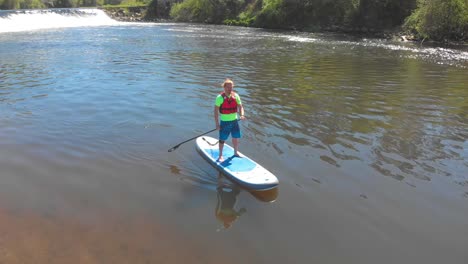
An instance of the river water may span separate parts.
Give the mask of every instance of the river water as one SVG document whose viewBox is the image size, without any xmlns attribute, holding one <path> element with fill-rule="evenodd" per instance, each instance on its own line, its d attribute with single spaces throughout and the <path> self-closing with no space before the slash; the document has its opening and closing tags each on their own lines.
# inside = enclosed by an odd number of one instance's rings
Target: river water
<svg viewBox="0 0 468 264">
<path fill-rule="evenodd" d="M 99 10 L 0 12 L 0 263 L 389 263 L 465 263 L 468 258 L 468 51 L 467 47 L 443 47 L 358 38 L 334 34 L 320 34 L 209 25 L 163 23 L 120 23 L 112 20 Z M 231 183 L 200 157 L 191 141 L 168 153 L 172 146 L 214 128 L 213 113 L 214 98 L 221 90 L 220 85 L 226 76 L 232 78 L 244 104 L 247 120 L 242 122 L 241 152 L 251 157 L 279 177 L 279 188 L 268 192 L 250 192 Z"/>
</svg>

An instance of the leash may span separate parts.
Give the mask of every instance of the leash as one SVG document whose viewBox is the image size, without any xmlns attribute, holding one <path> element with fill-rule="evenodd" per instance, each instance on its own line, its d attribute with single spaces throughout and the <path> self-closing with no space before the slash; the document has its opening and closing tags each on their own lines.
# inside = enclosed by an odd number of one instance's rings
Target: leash
<svg viewBox="0 0 468 264">
<path fill-rule="evenodd" d="M 202 138 L 205 142 L 211 146 L 214 146 L 218 144 L 219 142 L 219 140 L 214 143 L 211 143 L 208 141 L 203 137 Z"/>
</svg>

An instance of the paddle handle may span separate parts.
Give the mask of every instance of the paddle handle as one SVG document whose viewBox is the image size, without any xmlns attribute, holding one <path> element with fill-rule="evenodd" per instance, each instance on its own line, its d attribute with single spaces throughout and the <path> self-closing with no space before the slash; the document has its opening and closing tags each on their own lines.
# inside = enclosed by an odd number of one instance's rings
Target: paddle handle
<svg viewBox="0 0 468 264">
<path fill-rule="evenodd" d="M 186 140 L 180 143 L 168 150 L 168 152 L 171 152 L 176 149 L 181 145 L 185 143 L 195 139 L 199 137 L 212 132 L 218 129 L 216 128 L 214 129 L 213 129 L 202 134 L 196 136 L 192 138 Z"/>
</svg>

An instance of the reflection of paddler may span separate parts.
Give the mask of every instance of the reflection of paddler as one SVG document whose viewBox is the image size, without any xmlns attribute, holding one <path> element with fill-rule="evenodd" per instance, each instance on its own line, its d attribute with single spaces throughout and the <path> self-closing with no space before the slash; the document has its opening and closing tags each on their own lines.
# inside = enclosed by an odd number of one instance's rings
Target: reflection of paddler
<svg viewBox="0 0 468 264">
<path fill-rule="evenodd" d="M 234 221 L 236 221 L 239 216 L 246 212 L 246 208 L 242 208 L 237 212 L 234 207 L 236 203 L 238 194 L 240 193 L 240 189 L 235 186 L 228 186 L 224 184 L 218 184 L 217 191 L 217 196 L 218 200 L 215 212 L 217 219 L 221 221 L 226 229 L 231 227 Z"/>
<path fill-rule="evenodd" d="M 273 202 L 277 199 L 279 191 L 278 189 L 280 189 L 278 187 L 268 190 L 250 190 L 249 193 L 250 193 L 258 200 L 264 202 Z"/>
</svg>

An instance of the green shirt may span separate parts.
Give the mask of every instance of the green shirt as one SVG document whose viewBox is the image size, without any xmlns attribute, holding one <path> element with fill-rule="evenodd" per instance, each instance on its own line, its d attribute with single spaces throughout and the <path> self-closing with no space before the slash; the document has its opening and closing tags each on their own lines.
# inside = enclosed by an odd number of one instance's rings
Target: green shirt
<svg viewBox="0 0 468 264">
<path fill-rule="evenodd" d="M 238 113 L 224 114 L 220 113 L 220 120 L 223 121 L 232 121 L 238 119 L 237 114 Z M 223 96 L 220 94 L 216 97 L 215 104 L 218 107 L 220 107 L 224 100 Z M 236 92 L 235 94 L 235 98 L 238 105 L 242 105 L 240 97 Z M 229 95 L 228 97 L 230 97 Z"/>
</svg>

